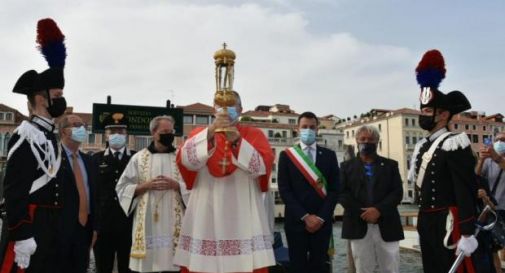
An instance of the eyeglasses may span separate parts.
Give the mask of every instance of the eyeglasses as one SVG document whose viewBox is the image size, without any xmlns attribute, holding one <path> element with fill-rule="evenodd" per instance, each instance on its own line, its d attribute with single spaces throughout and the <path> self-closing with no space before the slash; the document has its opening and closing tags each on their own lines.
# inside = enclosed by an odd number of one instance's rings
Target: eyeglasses
<svg viewBox="0 0 505 273">
<path fill-rule="evenodd" d="M 87 128 L 87 124 L 80 122 L 73 122 L 75 123 L 70 123 L 66 126 L 63 128 L 72 128 L 70 127 L 78 128 L 82 126 L 85 126 L 83 127 Z"/>
</svg>

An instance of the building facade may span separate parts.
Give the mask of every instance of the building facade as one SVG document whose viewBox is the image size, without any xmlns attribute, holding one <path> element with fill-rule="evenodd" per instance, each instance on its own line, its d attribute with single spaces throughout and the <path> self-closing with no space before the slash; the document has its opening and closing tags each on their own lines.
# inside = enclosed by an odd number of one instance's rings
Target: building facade
<svg viewBox="0 0 505 273">
<path fill-rule="evenodd" d="M 0 160 L 7 156 L 8 143 L 15 129 L 20 125 L 23 120 L 27 120 L 28 118 L 15 109 L 8 106 L 0 103 Z"/>
<path fill-rule="evenodd" d="M 407 180 L 407 176 L 414 149 L 416 143 L 427 135 L 427 132 L 420 128 L 418 122 L 418 117 L 421 111 L 405 108 L 395 110 L 385 110 L 373 109 L 366 115 L 361 118 L 343 122 L 337 125 L 337 128 L 342 128 L 344 135 L 344 145 L 351 145 L 356 151 L 356 145 L 355 134 L 358 128 L 363 125 L 371 125 L 376 127 L 380 134 L 380 139 L 377 150 L 379 155 L 390 158 L 398 162 L 404 189 L 403 203 L 413 203 L 415 198 L 415 189 L 414 184 Z M 498 114 L 486 117 L 484 113 L 472 112 L 466 112 L 454 116 L 449 126 L 452 132 L 466 132 L 472 142 L 472 149 L 477 154 L 482 145 L 485 138 L 491 138 L 497 132 L 504 131 L 505 127 L 502 114 Z"/>
</svg>

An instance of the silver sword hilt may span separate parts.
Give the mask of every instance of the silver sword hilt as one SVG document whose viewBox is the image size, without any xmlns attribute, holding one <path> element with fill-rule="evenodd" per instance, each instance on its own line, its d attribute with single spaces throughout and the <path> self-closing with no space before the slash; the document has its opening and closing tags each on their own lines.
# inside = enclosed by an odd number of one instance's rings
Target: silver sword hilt
<svg viewBox="0 0 505 273">
<path fill-rule="evenodd" d="M 494 216 L 495 220 L 489 224 L 484 226 L 477 224 L 477 228 L 474 234 L 475 239 L 476 238 L 481 230 L 487 231 L 493 229 L 497 222 L 498 218 L 496 212 L 488 205 L 487 204 L 479 216 L 477 222 L 479 223 L 483 222 L 486 217 L 487 217 L 487 213 L 491 213 Z M 462 263 L 465 257 L 464 253 L 460 252 L 452 266 L 449 271 L 449 273 L 455 273 L 460 264 Z"/>
</svg>

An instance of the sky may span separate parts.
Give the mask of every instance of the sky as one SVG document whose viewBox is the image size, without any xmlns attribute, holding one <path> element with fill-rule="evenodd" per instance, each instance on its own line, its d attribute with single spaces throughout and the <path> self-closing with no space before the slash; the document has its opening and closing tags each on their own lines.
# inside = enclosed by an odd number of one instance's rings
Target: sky
<svg viewBox="0 0 505 273">
<path fill-rule="evenodd" d="M 249 111 L 258 105 L 289 104 L 296 112 L 312 111 L 321 116 L 331 114 L 344 118 L 366 112 L 373 108 L 390 109 L 418 107 L 419 88 L 415 80 L 414 69 L 425 51 L 435 48 L 442 52 L 446 61 L 447 74 L 439 89 L 445 92 L 460 90 L 466 94 L 475 110 L 490 114 L 505 113 L 504 71 L 505 55 L 505 0 L 474 1 L 404 0 L 261 0 L 255 1 L 233 0 L 86 0 L 72 1 L 50 0 L 2 0 L 0 7 L 0 69 L 1 103 L 11 106 L 26 114 L 26 97 L 10 92 L 18 77 L 27 70 L 34 69 L 40 72 L 47 68 L 47 64 L 35 47 L 36 23 L 41 18 L 53 17 L 66 36 L 67 53 L 65 97 L 76 112 L 91 112 L 93 103 L 105 103 L 107 94 L 112 96 L 112 103 L 133 105 L 164 106 L 169 98 L 175 105 L 186 105 L 198 102 L 212 105 L 215 88 L 213 53 L 225 43 L 237 54 L 234 87 L 241 95 L 244 108 Z"/>
</svg>

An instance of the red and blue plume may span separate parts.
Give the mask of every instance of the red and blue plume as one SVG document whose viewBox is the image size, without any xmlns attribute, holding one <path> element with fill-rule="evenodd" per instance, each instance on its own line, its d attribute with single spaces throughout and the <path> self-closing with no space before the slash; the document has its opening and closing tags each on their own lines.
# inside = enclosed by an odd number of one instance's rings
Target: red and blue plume
<svg viewBox="0 0 505 273">
<path fill-rule="evenodd" d="M 434 49 L 426 52 L 423 56 L 416 69 L 416 77 L 417 81 L 422 88 L 427 87 L 438 88 L 441 82 L 445 77 L 446 72 L 444 59 L 440 51 Z"/>
<path fill-rule="evenodd" d="M 65 46 L 64 41 L 65 37 L 59 28 L 54 20 L 47 18 L 38 21 L 37 28 L 37 40 L 36 40 L 39 45 L 39 49 L 46 60 L 50 68 L 63 68 L 65 65 L 65 60 L 67 55 Z"/>
</svg>

